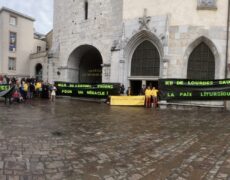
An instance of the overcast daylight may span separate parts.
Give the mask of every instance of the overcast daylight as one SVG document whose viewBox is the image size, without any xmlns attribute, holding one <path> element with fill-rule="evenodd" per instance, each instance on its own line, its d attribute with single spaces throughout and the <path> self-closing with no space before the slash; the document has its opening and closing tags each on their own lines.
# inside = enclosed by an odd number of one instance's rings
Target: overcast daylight
<svg viewBox="0 0 230 180">
<path fill-rule="evenodd" d="M 230 180 L 230 0 L 0 0 L 0 180 L 195 180 Z"/>
<path fill-rule="evenodd" d="M 0 8 L 3 6 L 14 10 L 24 14 L 32 17 L 36 20 L 34 24 L 36 32 L 42 33 L 45 34 L 49 32 L 52 28 L 53 22 L 53 0 L 38 0 L 40 1 L 34 0 L 0 0 Z"/>
</svg>

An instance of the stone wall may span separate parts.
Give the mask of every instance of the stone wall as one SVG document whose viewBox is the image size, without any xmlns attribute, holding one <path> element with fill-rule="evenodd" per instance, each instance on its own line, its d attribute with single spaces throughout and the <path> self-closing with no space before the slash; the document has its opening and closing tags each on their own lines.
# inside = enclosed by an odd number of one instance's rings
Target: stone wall
<svg viewBox="0 0 230 180">
<path fill-rule="evenodd" d="M 78 62 L 74 63 L 69 63 L 70 55 L 79 47 L 83 45 L 89 45 L 94 47 L 101 53 L 103 61 L 103 82 L 117 82 L 124 83 L 126 88 L 128 87 L 131 79 L 135 77 L 130 77 L 131 62 L 132 56 L 136 48 L 145 40 L 152 42 L 158 50 L 160 55 L 160 77 L 136 77 L 141 80 L 157 80 L 160 78 L 187 78 L 187 67 L 189 56 L 199 43 L 204 42 L 211 50 L 215 58 L 215 79 L 225 78 L 226 31 L 227 13 L 227 0 L 215 0 L 213 5 L 206 8 L 206 2 L 198 0 L 187 1 L 183 0 L 143 0 L 140 4 L 140 0 L 121 0 L 117 1 L 111 0 L 100 0 L 89 2 L 89 17 L 86 21 L 84 18 L 84 0 L 69 0 L 65 1 L 59 0 L 55 0 L 54 19 L 53 45 L 54 59 L 53 63 L 54 67 L 54 79 L 59 80 L 70 81 L 70 73 L 73 77 L 78 75 L 70 72 L 76 71 Z M 218 105 L 223 102 L 206 102 L 203 104 L 213 104 Z M 76 53 L 76 57 L 85 50 L 83 49 Z M 56 72 L 61 71 L 61 76 L 57 77 Z"/>
<path fill-rule="evenodd" d="M 71 53 L 77 48 L 82 45 L 89 45 L 93 46 L 98 49 L 102 56 L 103 64 L 108 64 L 103 69 L 103 81 L 110 82 L 110 74 L 104 73 L 110 69 L 111 59 L 111 49 L 113 45 L 114 41 L 119 40 L 121 36 L 122 28 L 122 0 L 113 1 L 115 0 L 107 0 L 89 1 L 89 13 L 88 18 L 89 19 L 85 20 L 84 15 L 84 0 L 74 0 L 76 1 L 69 0 L 65 1 L 59 0 L 54 0 L 54 24 L 53 41 L 54 47 L 59 47 L 59 61 L 55 63 L 56 68 L 61 72 L 61 76 L 59 80 L 68 80 L 68 60 Z"/>
<path fill-rule="evenodd" d="M 169 31 L 168 55 L 170 58 L 169 62 L 168 77 L 175 78 L 187 78 L 187 63 L 190 55 L 192 51 L 199 43 L 204 42 L 209 46 L 215 56 L 216 66 L 215 78 L 218 79 L 224 78 L 225 74 L 225 63 L 226 41 L 226 27 L 221 27 L 212 26 L 214 27 L 194 26 L 170 26 Z M 180 71 L 177 70 L 180 69 Z"/>
<path fill-rule="evenodd" d="M 48 78 L 48 69 L 47 56 L 47 52 L 43 52 L 35 54 L 34 54 L 30 56 L 30 70 L 29 68 L 30 73 L 30 77 L 35 77 L 36 71 L 35 69 L 37 64 L 41 64 L 42 66 L 42 78 L 44 82 L 47 82 Z"/>
<path fill-rule="evenodd" d="M 131 19 L 136 18 L 142 16 L 144 7 L 148 9 L 148 16 L 159 16 L 163 15 L 163 16 L 167 14 L 171 16 L 171 20 L 170 24 L 173 26 L 189 25 L 194 26 L 226 26 L 227 16 L 227 4 L 228 0 L 216 0 L 216 8 L 212 9 L 208 8 L 198 8 L 199 2 L 202 1 L 207 1 L 205 0 L 149 0 L 141 0 L 141 4 L 139 0 L 124 0 L 124 10 L 123 17 L 126 21 L 126 19 Z"/>
<path fill-rule="evenodd" d="M 2 19 L 2 26 L 0 26 L 0 29 L 2 29 L 2 42 L 1 40 L 2 46 L 1 48 L 2 52 L 2 65 L 1 63 L 2 69 L 1 74 L 12 76 L 25 77 L 29 76 L 29 56 L 33 49 L 34 37 L 33 39 L 34 34 L 33 29 L 33 20 L 16 13 L 16 12 L 6 9 L 8 10 L 5 10 L 1 11 L 0 15 Z M 10 52 L 9 49 L 9 32 L 15 32 L 16 34 L 16 51 L 14 52 Z M 8 70 L 8 60 L 9 56 L 16 59 L 16 70 Z M 9 19 L 11 14 L 17 18 L 17 22 L 16 26 L 13 26 L 9 24 Z"/>
</svg>

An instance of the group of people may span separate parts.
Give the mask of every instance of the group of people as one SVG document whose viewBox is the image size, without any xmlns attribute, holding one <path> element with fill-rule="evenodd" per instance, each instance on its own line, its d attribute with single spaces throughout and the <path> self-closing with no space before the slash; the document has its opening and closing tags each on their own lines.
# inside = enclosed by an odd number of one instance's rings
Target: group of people
<svg viewBox="0 0 230 180">
<path fill-rule="evenodd" d="M 0 84 L 15 84 L 17 80 L 17 78 L 13 77 L 11 77 L 11 78 L 5 75 L 4 76 L 0 75 Z"/>
<path fill-rule="evenodd" d="M 19 81 L 17 78 L 13 77 L 10 78 L 6 76 L 0 76 L 0 84 L 9 84 L 12 88 L 14 85 L 14 91 L 12 95 L 12 100 L 17 102 L 21 102 L 27 100 L 27 99 L 31 99 L 35 97 L 48 98 L 49 98 L 53 101 L 55 100 L 57 88 L 53 85 L 48 83 L 45 83 L 41 81 L 34 78 L 23 78 Z"/>
<path fill-rule="evenodd" d="M 152 107 L 157 108 L 158 104 L 158 93 L 159 91 L 154 87 L 148 86 L 145 91 L 145 107 L 148 108 Z"/>
<path fill-rule="evenodd" d="M 155 87 L 150 84 L 151 85 L 147 86 L 147 89 L 145 85 L 142 87 L 138 95 L 142 95 L 145 96 L 145 107 L 148 108 L 152 107 L 157 108 L 158 106 L 158 96 L 159 90 Z M 133 95 L 133 93 L 131 87 L 128 87 L 127 92 L 126 90 L 126 95 L 129 96 Z M 121 84 L 120 87 L 120 94 L 124 94 L 125 89 L 123 84 Z"/>
</svg>

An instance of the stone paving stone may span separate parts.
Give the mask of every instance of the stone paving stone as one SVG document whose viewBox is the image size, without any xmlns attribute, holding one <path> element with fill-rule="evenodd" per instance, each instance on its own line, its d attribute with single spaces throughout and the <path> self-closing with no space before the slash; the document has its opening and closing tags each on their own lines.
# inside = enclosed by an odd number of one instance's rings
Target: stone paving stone
<svg viewBox="0 0 230 180">
<path fill-rule="evenodd" d="M 112 177 L 104 177 L 105 180 L 116 180 Z"/>
<path fill-rule="evenodd" d="M 45 174 L 53 174 L 58 172 L 58 170 L 56 169 L 46 169 L 44 170 Z M 40 173 L 39 172 L 39 174 L 40 174 Z"/>
<path fill-rule="evenodd" d="M 31 162 L 30 164 L 30 168 L 32 171 L 43 170 L 45 169 L 44 164 L 41 162 Z"/>
<path fill-rule="evenodd" d="M 217 175 L 217 178 L 221 178 L 226 179 L 230 176 L 228 174 L 220 173 Z"/>
<path fill-rule="evenodd" d="M 24 175 L 25 176 L 21 176 L 20 175 L 19 180 L 32 180 L 32 176 L 28 176 Z"/>
<path fill-rule="evenodd" d="M 32 180 L 46 180 L 46 177 L 44 176 L 39 176 L 33 175 L 32 178 Z"/>
<path fill-rule="evenodd" d="M 19 170 L 13 170 L 13 175 L 15 175 L 19 176 L 28 174 L 28 172 L 27 171 Z"/>
<path fill-rule="evenodd" d="M 0 161 L 0 169 L 3 169 L 4 162 L 2 161 Z"/>
<path fill-rule="evenodd" d="M 4 156 L 4 161 L 8 161 L 15 162 L 17 161 L 17 158 L 15 156 L 9 155 L 8 156 Z"/>
<path fill-rule="evenodd" d="M 21 177 L 17 176 L 7 176 L 7 180 L 21 180 L 19 178 Z"/>
<path fill-rule="evenodd" d="M 21 170 L 25 170 L 26 168 L 26 163 L 24 162 L 16 162 L 9 161 L 5 162 L 5 168 L 8 169 Z"/>
<path fill-rule="evenodd" d="M 4 175 L 12 175 L 13 174 L 13 170 L 9 170 L 5 169 L 3 172 Z"/>
<path fill-rule="evenodd" d="M 0 175 L 0 180 L 6 180 L 6 176 L 4 175 Z"/>
<path fill-rule="evenodd" d="M 131 180 L 139 180 L 143 177 L 139 174 L 132 174 L 134 175 L 130 175 L 132 176 L 127 179 Z"/>
<path fill-rule="evenodd" d="M 45 164 L 46 168 L 51 169 L 60 168 L 64 167 L 64 163 L 61 161 L 55 161 L 53 162 L 49 162 Z"/>
<path fill-rule="evenodd" d="M 50 174 L 46 175 L 46 178 L 52 180 L 62 180 L 64 178 L 64 174 L 62 172 L 60 173 Z"/>
</svg>

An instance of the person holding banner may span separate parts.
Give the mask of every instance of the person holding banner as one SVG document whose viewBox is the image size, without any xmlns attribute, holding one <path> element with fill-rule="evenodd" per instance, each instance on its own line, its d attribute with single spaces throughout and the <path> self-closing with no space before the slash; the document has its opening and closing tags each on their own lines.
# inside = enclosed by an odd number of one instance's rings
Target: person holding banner
<svg viewBox="0 0 230 180">
<path fill-rule="evenodd" d="M 123 95 L 125 91 L 125 89 L 124 84 L 120 84 L 120 94 Z"/>
<path fill-rule="evenodd" d="M 154 86 L 151 90 L 151 94 L 153 102 L 154 109 L 155 108 L 157 108 L 158 102 L 158 91 Z"/>
<path fill-rule="evenodd" d="M 145 91 L 145 104 L 146 108 L 150 108 L 151 106 L 151 89 L 149 85 Z"/>
<path fill-rule="evenodd" d="M 140 91 L 139 95 L 145 95 L 146 86 L 144 85 L 143 85 Z"/>
<path fill-rule="evenodd" d="M 132 96 L 133 95 L 132 92 L 131 87 L 128 87 L 128 90 L 126 92 L 127 96 Z"/>
</svg>

